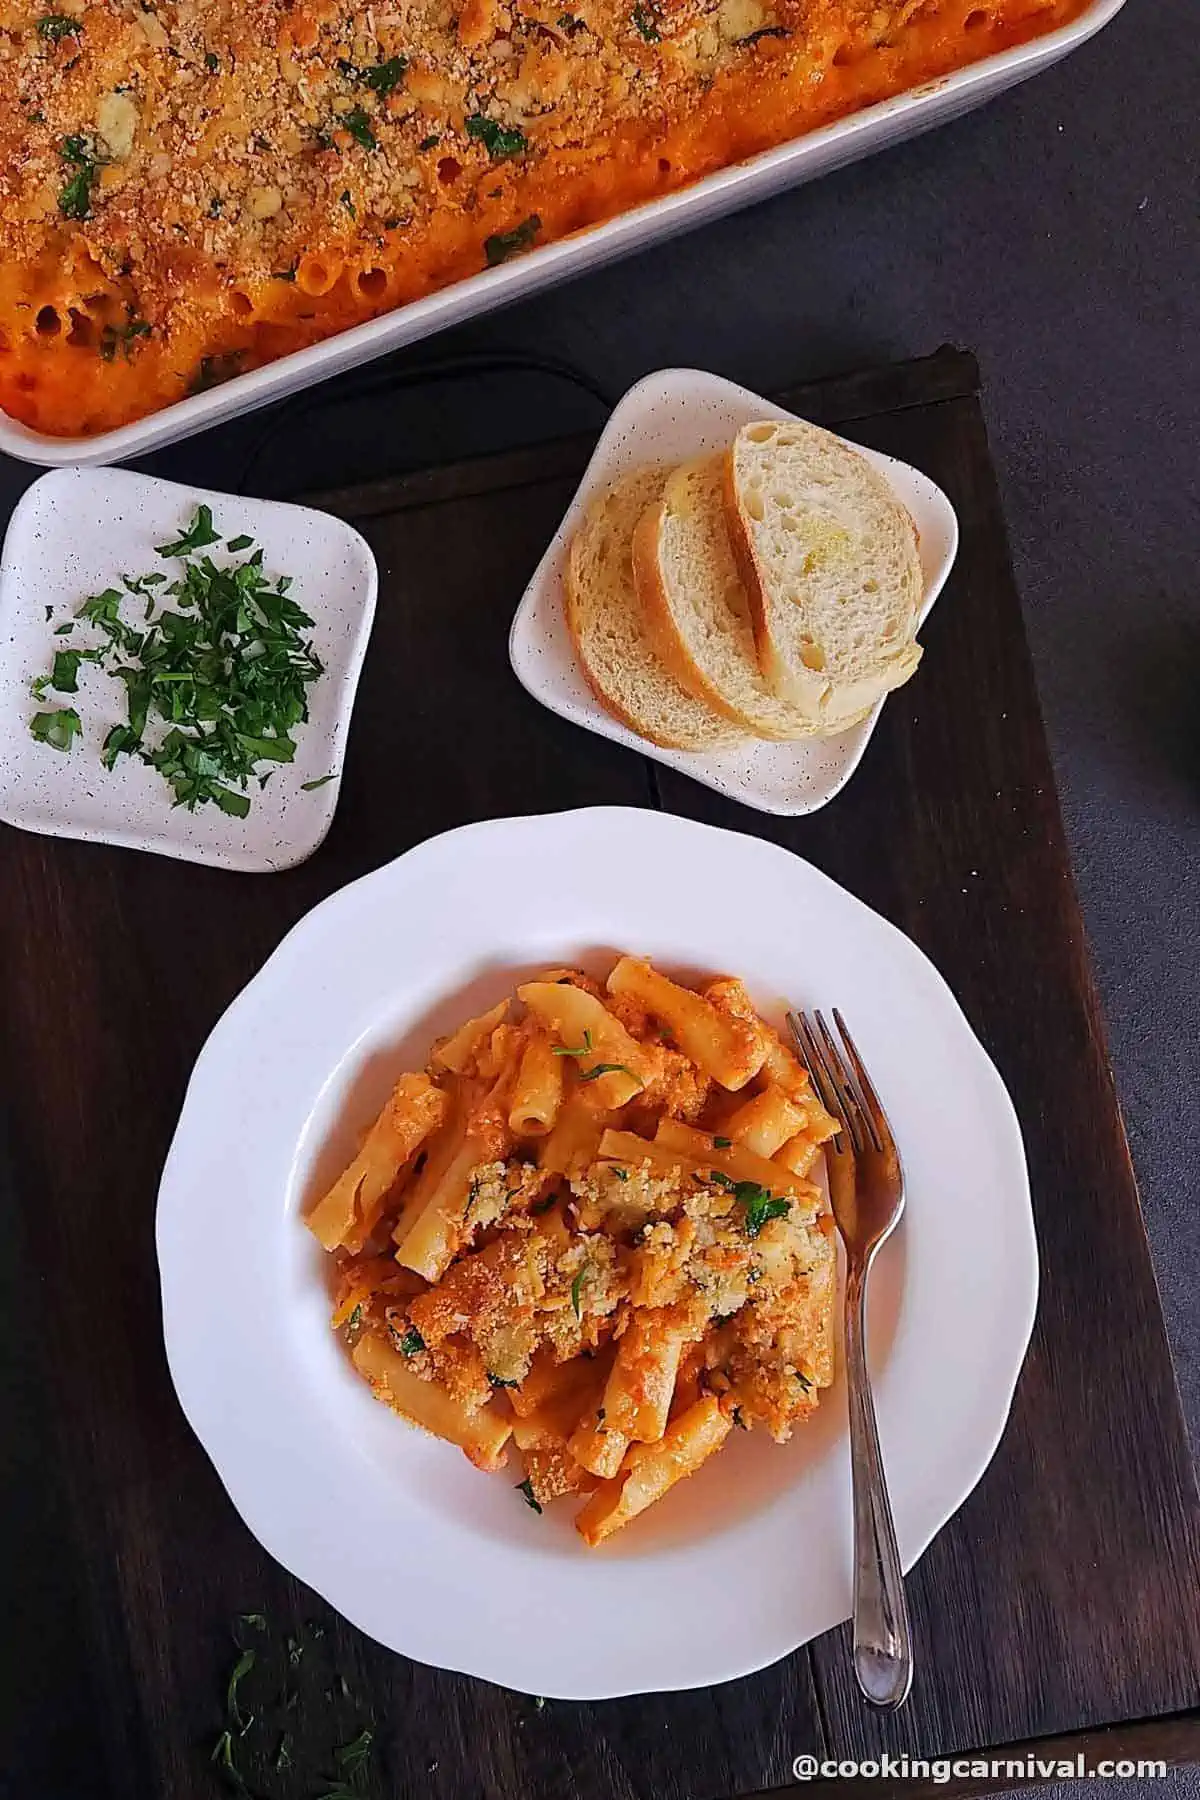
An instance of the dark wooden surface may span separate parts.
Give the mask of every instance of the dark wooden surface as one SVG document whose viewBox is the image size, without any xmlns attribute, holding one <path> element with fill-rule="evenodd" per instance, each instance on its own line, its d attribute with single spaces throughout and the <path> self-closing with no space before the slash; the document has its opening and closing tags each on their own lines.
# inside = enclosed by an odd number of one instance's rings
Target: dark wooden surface
<svg viewBox="0 0 1200 1800">
<path fill-rule="evenodd" d="M 1200 1711 L 995 1746 L 950 1758 L 922 1758 L 927 1762 L 950 1761 L 949 1771 L 933 1766 L 921 1770 L 911 1765 L 924 1753 L 911 1751 L 907 1773 L 896 1752 L 891 1752 L 899 1768 L 889 1791 L 902 1793 L 905 1800 L 939 1800 L 948 1793 L 956 1800 L 967 1800 L 1056 1781 L 1058 1794 L 1067 1793 L 1066 1780 L 1140 1780 L 1139 1793 L 1146 1793 L 1151 1780 L 1163 1781 L 1164 1771 L 1200 1763 Z M 881 1792 L 889 1792 L 888 1779 L 869 1773 L 815 1775 L 798 1788 L 796 1782 L 753 1796 L 754 1800 L 812 1800 L 877 1800 Z M 974 1773 L 961 1768 L 965 1763 L 975 1764 Z M 1164 1796 L 1174 1790 L 1162 1787 Z"/>
<path fill-rule="evenodd" d="M 832 807 L 810 820 L 783 822 L 745 811 L 539 709 L 514 683 L 504 651 L 511 612 L 587 457 L 577 441 L 342 496 L 381 561 L 382 591 L 333 832 L 310 863 L 281 877 L 231 876 L 145 856 L 5 832 L 0 836 L 3 1098 L 10 1147 L 3 1305 L 9 1417 L 3 1523 L 7 1553 L 44 1573 L 5 1609 L 13 1665 L 0 1689 L 0 1795 L 193 1799 L 220 1791 L 207 1757 L 222 1728 L 235 1638 L 260 1650 L 246 1693 L 275 1733 L 284 1691 L 295 1691 L 293 1770 L 278 1776 L 257 1754 L 259 1723 L 238 1750 L 257 1794 L 304 1797 L 328 1787 L 332 1748 L 371 1721 L 377 1738 L 364 1793 L 435 1800 L 703 1800 L 785 1784 L 795 1754 L 950 1753 L 1180 1712 L 1200 1704 L 1200 1524 L 1153 1280 L 1076 906 L 970 358 L 949 351 L 932 360 L 786 395 L 800 411 L 920 465 L 951 494 L 964 530 L 959 565 L 927 628 L 922 676 L 890 701 L 858 777 Z M 1008 1082 L 1026 1131 L 1044 1272 L 1040 1315 L 1007 1434 L 989 1473 L 910 1578 L 919 1673 L 906 1711 L 882 1721 L 857 1703 L 841 1630 L 755 1677 L 707 1692 L 581 1706 L 536 1702 L 407 1663 L 363 1639 L 268 1560 L 241 1525 L 175 1405 L 162 1354 L 152 1233 L 156 1182 L 194 1055 L 221 1011 L 295 920 L 323 895 L 433 833 L 475 818 L 600 802 L 655 805 L 769 836 L 808 857 L 906 930 L 937 961 Z M 260 1637 L 236 1615 L 262 1611 L 269 1627 Z M 304 1652 L 294 1669 L 281 1647 L 292 1634 Z"/>
</svg>

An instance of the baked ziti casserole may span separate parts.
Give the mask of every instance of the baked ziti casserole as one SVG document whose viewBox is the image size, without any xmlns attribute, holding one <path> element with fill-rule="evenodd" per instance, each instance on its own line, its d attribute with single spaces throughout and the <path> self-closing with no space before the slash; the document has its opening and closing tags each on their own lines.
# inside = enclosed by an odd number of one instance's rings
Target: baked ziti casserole
<svg viewBox="0 0 1200 1800">
<path fill-rule="evenodd" d="M 373 0 L 8 0 L 0 12 L 0 408 L 46 435 L 96 434 L 682 185 L 849 112 L 1067 22 L 1087 0 Z"/>
<path fill-rule="evenodd" d="M 805 1071 L 755 1009 L 739 980 L 719 977 L 696 991 L 673 982 L 645 961 L 621 955 L 603 987 L 578 970 L 551 970 L 435 1045 L 426 1071 L 402 1075 L 352 1163 L 308 1214 L 307 1225 L 337 1261 L 334 1326 L 346 1335 L 354 1365 L 379 1397 L 411 1421 L 459 1445 L 481 1470 L 501 1469 L 514 1448 L 523 1496 L 537 1511 L 564 1494 L 582 1496 L 576 1528 L 594 1546 L 649 1507 L 717 1450 L 732 1429 L 761 1427 L 780 1442 L 813 1411 L 832 1378 L 836 1258 L 831 1214 L 809 1173 L 836 1126 L 814 1094 Z"/>
</svg>

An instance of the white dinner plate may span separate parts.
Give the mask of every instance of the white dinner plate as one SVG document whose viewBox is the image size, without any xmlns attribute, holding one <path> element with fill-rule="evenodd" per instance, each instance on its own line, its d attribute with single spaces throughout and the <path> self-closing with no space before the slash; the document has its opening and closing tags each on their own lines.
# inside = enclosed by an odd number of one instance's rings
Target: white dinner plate
<svg viewBox="0 0 1200 1800">
<path fill-rule="evenodd" d="M 599 440 L 573 500 L 529 584 L 516 613 L 510 635 L 510 661 L 520 682 L 537 700 L 562 717 L 669 766 L 746 805 L 782 816 L 800 816 L 821 809 L 841 791 L 860 763 L 885 701 L 881 699 L 865 719 L 836 737 L 782 742 L 748 739 L 713 752 L 672 750 L 649 743 L 605 710 L 591 690 L 579 666 L 565 623 L 564 584 L 569 546 L 593 499 L 628 470 L 647 464 L 672 464 L 725 449 L 742 426 L 757 420 L 788 420 L 798 416 L 746 389 L 707 372 L 678 368 L 649 374 L 622 397 Z M 889 483 L 908 511 L 917 530 L 924 585 L 920 619 L 924 623 L 953 566 L 958 544 L 958 520 L 945 493 L 922 472 L 884 454 L 850 443 Z M 919 686 L 931 678 L 920 666 L 912 680 Z"/>
<path fill-rule="evenodd" d="M 12 514 L 0 563 L 0 820 L 34 832 L 109 843 L 248 872 L 273 872 L 294 866 L 316 851 L 333 822 L 356 688 L 374 616 L 378 578 L 374 556 L 362 535 L 339 518 L 297 505 L 202 490 L 123 470 L 80 468 L 47 473 L 28 489 Z M 291 596 L 314 621 L 309 637 L 325 671 L 308 689 L 309 719 L 295 728 L 295 761 L 269 767 L 266 788 L 250 781 L 248 814 L 239 819 L 208 803 L 192 812 L 175 804 L 163 777 L 131 755 L 105 771 L 100 750 L 110 728 L 126 719 L 125 687 L 107 672 L 84 664 L 79 670 L 77 695 L 49 691 L 40 703 L 31 698 L 30 681 L 50 668 L 55 649 L 100 641 L 96 633 L 56 639 L 55 627 L 71 618 L 88 597 L 154 570 L 177 576 L 181 565 L 158 558 L 155 546 L 179 536 L 205 503 L 223 540 L 247 534 L 263 549 L 267 574 L 292 577 Z M 28 721 L 38 710 L 70 706 L 78 712 L 82 731 L 68 753 L 31 738 Z M 147 742 L 160 740 L 167 727 L 152 721 Z M 126 622 L 137 623 L 138 607 L 127 601 Z M 223 564 L 221 545 L 208 552 Z"/>
<path fill-rule="evenodd" d="M 941 977 L 909 939 L 806 863 L 769 843 L 646 810 L 600 808 L 470 825 L 432 840 L 330 897 L 295 927 L 215 1028 L 195 1068 L 161 1183 L 157 1220 L 166 1348 L 180 1402 L 244 1519 L 265 1548 L 365 1632 L 408 1657 L 544 1696 L 583 1699 L 713 1684 L 763 1667 L 848 1616 L 851 1595 L 851 1515 L 844 1393 L 839 1382 L 787 1447 L 741 1433 L 693 1478 L 596 1552 L 581 1545 L 567 1504 L 536 1516 L 513 1489 L 521 1470 L 485 1476 L 452 1447 L 419 1433 L 371 1397 L 329 1325 L 328 1262 L 301 1222 L 306 1205 L 347 1163 L 399 1072 L 423 1065 L 432 1038 L 506 994 L 524 973 L 574 960 L 605 970 L 618 947 L 648 955 L 672 973 L 740 973 L 766 1012 L 778 1020 L 785 1003 L 842 1007 L 889 1111 L 906 1166 L 909 1209 L 872 1278 L 872 1356 L 879 1420 L 903 1562 L 909 1568 L 979 1480 L 1001 1436 L 1036 1311 L 1037 1259 L 1021 1134 L 1007 1093 Z"/>
</svg>

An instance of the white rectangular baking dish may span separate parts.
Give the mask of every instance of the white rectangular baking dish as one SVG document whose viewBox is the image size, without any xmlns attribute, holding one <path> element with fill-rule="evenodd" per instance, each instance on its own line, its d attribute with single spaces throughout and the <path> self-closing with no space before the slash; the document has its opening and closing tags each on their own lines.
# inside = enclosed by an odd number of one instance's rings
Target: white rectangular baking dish
<svg viewBox="0 0 1200 1800">
<path fill-rule="evenodd" d="M 91 437 L 59 438 L 33 431 L 0 413 L 0 452 L 47 467 L 75 464 L 105 464 L 138 457 L 234 417 L 243 415 L 391 351 L 808 180 L 958 116 L 1058 60 L 1099 31 L 1119 11 L 1125 0 L 1095 0 L 1075 20 L 1058 30 L 872 106 L 511 262 L 458 282 L 434 294 L 120 428 Z"/>
</svg>

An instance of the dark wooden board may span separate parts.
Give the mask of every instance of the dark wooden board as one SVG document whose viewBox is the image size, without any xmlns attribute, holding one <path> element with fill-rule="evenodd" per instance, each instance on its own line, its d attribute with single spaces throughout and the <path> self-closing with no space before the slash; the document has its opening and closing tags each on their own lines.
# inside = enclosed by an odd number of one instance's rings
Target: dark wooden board
<svg viewBox="0 0 1200 1800">
<path fill-rule="evenodd" d="M 958 570 L 930 622 L 922 677 L 890 702 L 859 775 L 834 805 L 813 819 L 781 823 L 743 810 L 543 711 L 516 686 L 505 659 L 510 614 L 588 455 L 578 440 L 325 499 L 361 525 L 381 560 L 382 592 L 333 832 L 310 863 L 281 877 L 236 876 L 93 846 L 0 834 L 3 1099 L 12 1152 L 1 1292 L 14 1433 L 4 1539 L 38 1575 L 13 1584 L 21 1650 L 0 1711 L 0 1795 L 198 1797 L 220 1791 L 206 1758 L 221 1729 L 234 1634 L 260 1645 L 256 1682 L 296 1688 L 294 1771 L 255 1780 L 260 1794 L 319 1795 L 332 1748 L 372 1717 L 378 1742 L 364 1793 L 435 1800 L 627 1800 L 744 1794 L 786 1782 L 796 1753 L 949 1752 L 1176 1712 L 1200 1703 L 1200 1543 L 1196 1499 L 1138 1206 L 1095 1004 L 970 358 L 951 353 L 787 396 L 797 409 L 915 462 L 948 489 L 965 528 Z M 906 1713 L 881 1722 L 857 1703 L 840 1631 L 755 1677 L 711 1691 L 581 1706 L 533 1701 L 411 1664 L 367 1642 L 269 1561 L 239 1521 L 176 1406 L 162 1355 L 153 1237 L 155 1187 L 193 1057 L 216 1018 L 286 931 L 317 899 L 431 834 L 470 819 L 601 802 L 656 805 L 761 833 L 797 849 L 906 929 L 939 963 L 1009 1083 L 1026 1129 L 1043 1259 L 1042 1309 L 1009 1430 L 994 1465 L 911 1577 L 920 1673 Z M 305 1645 L 299 1671 L 273 1671 L 287 1634 Z M 270 1637 L 251 1641 L 238 1613 L 266 1612 Z"/>
</svg>

